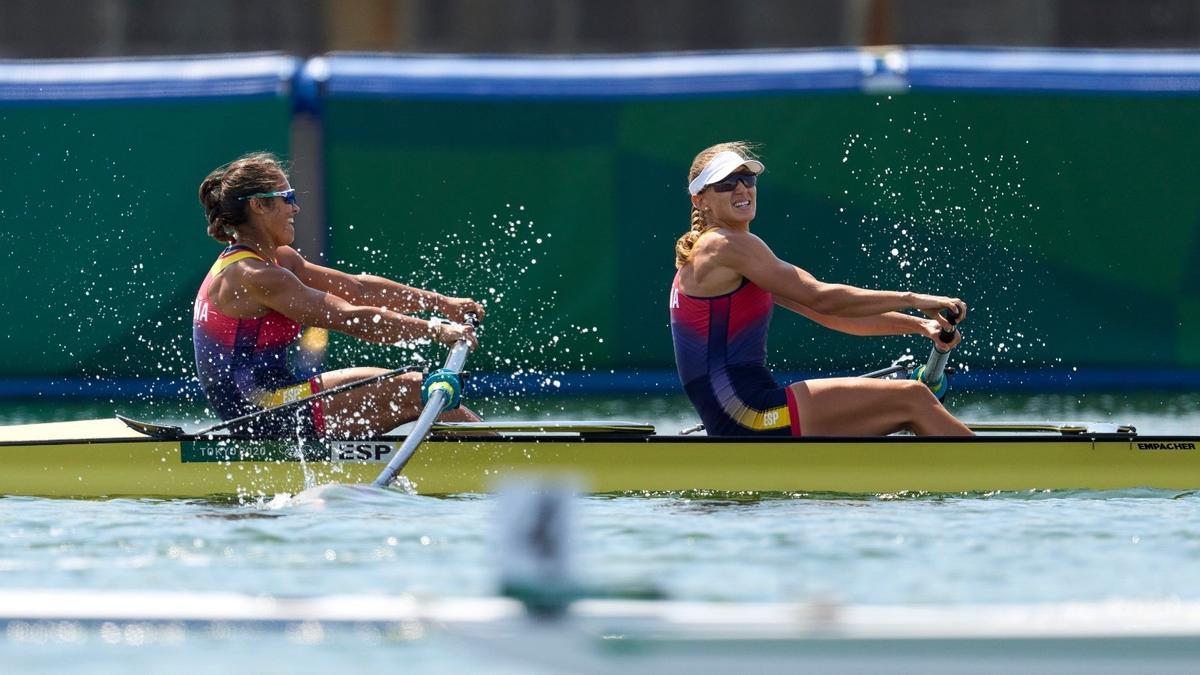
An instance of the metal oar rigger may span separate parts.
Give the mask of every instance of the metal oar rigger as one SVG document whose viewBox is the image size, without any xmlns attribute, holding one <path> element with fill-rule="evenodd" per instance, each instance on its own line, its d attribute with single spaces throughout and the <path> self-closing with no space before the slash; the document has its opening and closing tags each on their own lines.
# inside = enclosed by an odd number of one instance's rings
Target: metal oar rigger
<svg viewBox="0 0 1200 675">
<path fill-rule="evenodd" d="M 205 436 L 252 422 L 261 417 L 297 409 L 322 399 L 365 386 L 402 374 L 419 370 L 420 367 L 410 365 L 344 384 L 289 402 L 257 411 L 219 423 L 191 433 L 178 426 L 153 423 L 137 420 L 118 414 L 117 418 L 136 431 L 157 438 L 166 440 L 182 438 L 186 436 Z"/>
</svg>

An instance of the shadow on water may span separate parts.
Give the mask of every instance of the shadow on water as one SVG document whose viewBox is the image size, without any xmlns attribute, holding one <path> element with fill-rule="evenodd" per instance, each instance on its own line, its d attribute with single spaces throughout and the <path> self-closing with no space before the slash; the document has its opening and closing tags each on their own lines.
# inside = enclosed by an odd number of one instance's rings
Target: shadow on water
<svg viewBox="0 0 1200 675">
<path fill-rule="evenodd" d="M 275 519 L 283 516 L 282 514 L 257 511 L 238 511 L 234 512 L 208 513 L 200 513 L 195 516 L 200 519 L 223 520 L 231 521 L 244 520 Z"/>
</svg>

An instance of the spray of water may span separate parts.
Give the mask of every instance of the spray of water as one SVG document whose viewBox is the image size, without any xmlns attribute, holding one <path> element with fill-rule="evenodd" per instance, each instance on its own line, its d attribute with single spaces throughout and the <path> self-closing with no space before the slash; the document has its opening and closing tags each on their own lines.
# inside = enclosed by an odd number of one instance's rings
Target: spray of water
<svg viewBox="0 0 1200 675">
<path fill-rule="evenodd" d="M 1013 300 L 1017 290 L 1038 277 L 1026 268 L 1039 258 L 1033 246 L 1017 234 L 1034 226 L 1039 209 L 1026 195 L 1026 181 L 1018 148 L 1001 153 L 977 150 L 970 124 L 957 125 L 935 112 L 919 111 L 889 116 L 883 132 L 875 134 L 858 133 L 845 137 L 839 165 L 859 188 L 864 209 L 856 212 L 844 207 L 838 210 L 844 231 L 858 233 L 858 249 L 870 273 L 870 283 L 878 288 L 903 289 L 962 297 L 971 307 L 964 343 L 956 350 L 955 359 L 968 370 L 971 363 L 987 368 L 1008 368 L 1048 364 L 1030 357 L 1031 352 L 1043 352 L 1046 346 L 1036 333 L 1037 307 L 1017 306 Z"/>
<path fill-rule="evenodd" d="M 438 241 L 410 242 L 419 264 L 405 274 L 404 283 L 452 295 L 472 297 L 483 304 L 487 312 L 486 324 L 480 329 L 480 346 L 470 357 L 467 369 L 504 379 L 505 396 L 474 398 L 471 405 L 487 407 L 493 412 L 521 412 L 521 397 L 558 392 L 562 386 L 561 373 L 588 371 L 594 361 L 594 349 L 605 341 L 596 326 L 581 325 L 561 320 L 560 303 L 564 300 L 557 289 L 543 287 L 545 292 L 532 292 L 548 274 L 560 278 L 570 272 L 553 268 L 554 261 L 568 257 L 556 255 L 553 233 L 542 230 L 521 205 L 508 204 L 483 218 L 469 218 Z M 436 369 L 445 350 L 424 340 L 398 345 L 384 353 L 372 345 L 342 340 L 346 357 L 363 363 L 387 357 L 392 362 L 424 364 Z M 389 261 L 387 246 L 368 244 L 355 252 L 386 267 Z M 351 261 L 334 261 L 347 266 Z"/>
</svg>

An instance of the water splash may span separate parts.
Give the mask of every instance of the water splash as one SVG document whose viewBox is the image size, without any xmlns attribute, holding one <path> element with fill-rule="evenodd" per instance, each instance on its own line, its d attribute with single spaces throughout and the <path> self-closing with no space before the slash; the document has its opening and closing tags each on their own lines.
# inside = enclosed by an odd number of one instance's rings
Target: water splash
<svg viewBox="0 0 1200 675">
<path fill-rule="evenodd" d="M 469 371 L 498 373 L 507 380 L 506 391 L 522 396 L 558 391 L 562 385 L 561 373 L 589 371 L 594 358 L 594 350 L 605 342 L 597 326 L 577 324 L 560 320 L 562 299 L 557 289 L 548 289 L 543 293 L 529 293 L 528 287 L 541 285 L 539 279 L 559 273 L 553 262 L 568 257 L 556 255 L 553 232 L 543 230 L 525 211 L 525 206 L 506 204 L 504 209 L 489 214 L 485 220 L 468 219 L 436 241 L 411 242 L 418 263 L 405 278 L 405 283 L 447 294 L 471 297 L 482 303 L 488 315 L 480 332 L 480 345 L 467 362 Z M 421 339 L 385 354 L 373 345 L 343 340 L 344 353 L 363 363 L 384 358 L 437 367 L 444 355 L 444 348 Z M 385 244 L 362 245 L 357 252 L 386 268 L 390 255 Z M 521 403 L 506 395 L 489 401 L 519 413 Z M 345 259 L 334 264 L 350 265 Z"/>
<path fill-rule="evenodd" d="M 164 386 L 151 391 L 144 387 L 133 393 L 138 400 L 159 400 L 165 392 L 174 400 L 180 392 L 166 390 L 191 376 L 191 349 L 186 307 L 176 312 L 171 291 L 196 272 L 182 267 L 167 252 L 191 239 L 180 237 L 178 211 L 192 212 L 189 195 L 167 214 L 153 207 L 174 201 L 172 177 L 149 165 L 137 138 L 120 147 L 97 133 L 96 119 L 75 113 L 49 116 L 23 111 L 7 122 L 1 143 L 14 159 L 0 175 L 0 219 L 3 223 L 8 286 L 23 289 L 11 298 L 23 317 L 6 336 L 10 349 L 24 358 L 8 371 L 35 376 L 59 372 L 85 396 L 126 399 L 121 383 L 131 378 L 160 381 Z M 164 411 L 163 417 L 178 417 L 178 410 L 192 406 L 192 400 L 177 401 L 174 411 Z"/>
<path fill-rule="evenodd" d="M 1039 258 L 1037 249 L 1020 234 L 1031 228 L 1041 208 L 1027 196 L 1027 179 L 1019 151 L 993 152 L 969 124 L 957 124 L 936 111 L 891 112 L 881 132 L 852 134 L 845 138 L 838 167 L 857 188 L 865 209 L 839 208 L 839 218 L 844 231 L 858 234 L 858 251 L 871 271 L 868 286 L 962 297 L 971 307 L 964 330 L 966 337 L 953 358 L 991 367 L 1047 366 L 1037 354 L 1046 352 L 1046 344 L 1035 331 L 1037 307 L 1016 306 L 1017 291 L 1037 277 L 1028 268 Z M 876 104 L 886 110 L 890 100 L 882 100 Z"/>
</svg>

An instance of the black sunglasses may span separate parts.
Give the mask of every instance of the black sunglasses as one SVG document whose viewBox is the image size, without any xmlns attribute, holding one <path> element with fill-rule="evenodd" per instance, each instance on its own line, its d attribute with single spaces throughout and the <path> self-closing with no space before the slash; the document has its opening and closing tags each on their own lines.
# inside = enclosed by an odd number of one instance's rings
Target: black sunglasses
<svg viewBox="0 0 1200 675">
<path fill-rule="evenodd" d="M 756 186 L 757 180 L 757 175 L 753 173 L 740 172 L 731 174 L 723 180 L 710 184 L 706 187 L 720 193 L 731 192 L 735 190 L 738 182 L 740 182 L 748 188 L 752 188 Z"/>
</svg>

